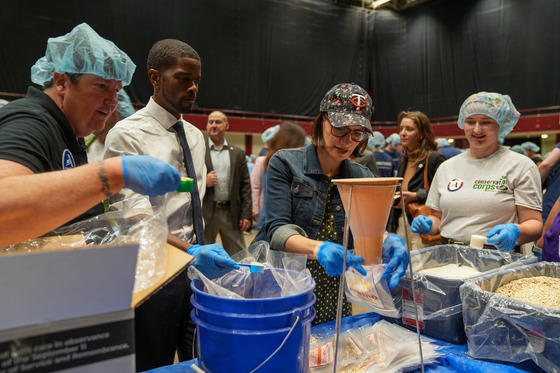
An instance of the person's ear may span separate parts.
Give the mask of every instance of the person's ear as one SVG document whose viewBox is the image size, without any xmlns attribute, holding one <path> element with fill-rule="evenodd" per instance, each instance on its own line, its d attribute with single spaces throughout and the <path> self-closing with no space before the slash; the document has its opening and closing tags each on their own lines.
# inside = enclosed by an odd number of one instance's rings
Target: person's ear
<svg viewBox="0 0 560 373">
<path fill-rule="evenodd" d="M 55 71 L 53 74 L 53 86 L 54 86 L 58 96 L 63 97 L 66 91 L 69 82 L 66 74 L 61 74 Z"/>
<path fill-rule="evenodd" d="M 154 90 L 158 91 L 160 89 L 161 81 L 161 77 L 158 71 L 158 70 L 153 69 L 149 69 L 148 73 L 149 79 L 151 83 L 154 88 Z"/>
</svg>

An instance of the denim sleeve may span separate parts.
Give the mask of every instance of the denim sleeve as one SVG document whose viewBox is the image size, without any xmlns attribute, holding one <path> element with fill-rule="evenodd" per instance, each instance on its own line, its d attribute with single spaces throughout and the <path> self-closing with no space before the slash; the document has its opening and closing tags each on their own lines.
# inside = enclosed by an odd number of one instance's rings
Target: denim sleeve
<svg viewBox="0 0 560 373">
<path fill-rule="evenodd" d="M 293 224 L 287 224 L 278 228 L 274 233 L 271 240 L 271 247 L 276 250 L 285 251 L 285 244 L 288 238 L 294 235 L 299 235 L 307 237 L 306 233 L 302 228 L 297 225 Z"/>
<path fill-rule="evenodd" d="M 267 188 L 265 198 L 266 219 L 263 227 L 262 227 L 270 241 L 272 248 L 276 250 L 284 250 L 285 241 L 291 236 L 297 234 L 307 236 L 304 231 L 293 219 L 291 186 L 294 176 L 290 167 L 289 160 L 285 159 L 285 155 L 283 151 L 279 151 L 270 158 L 267 173 Z"/>
</svg>

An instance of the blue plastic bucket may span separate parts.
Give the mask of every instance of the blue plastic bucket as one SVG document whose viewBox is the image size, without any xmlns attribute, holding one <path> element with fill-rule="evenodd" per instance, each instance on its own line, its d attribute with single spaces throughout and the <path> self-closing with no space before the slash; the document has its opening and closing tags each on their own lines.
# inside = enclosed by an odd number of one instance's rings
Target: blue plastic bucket
<svg viewBox="0 0 560 373">
<path fill-rule="evenodd" d="M 191 296 L 191 302 L 194 307 L 195 316 L 201 321 L 217 327 L 233 329 L 252 330 L 262 330 L 279 329 L 293 326 L 296 316 L 300 316 L 300 319 L 306 319 L 311 315 L 313 306 L 315 302 L 315 296 L 313 293 L 313 299 L 309 302 L 301 307 L 296 307 L 289 311 L 276 313 L 254 314 L 248 314 L 230 313 L 212 310 L 202 306 L 197 302 L 194 296 Z"/>
<path fill-rule="evenodd" d="M 270 290 L 269 295 L 273 295 L 280 290 L 270 269 L 261 274 L 251 274 L 253 283 L 247 290 L 249 299 L 234 299 L 215 296 L 205 293 L 202 281 L 194 279 L 191 283 L 193 294 L 191 301 L 194 307 L 190 315 L 197 326 L 198 355 L 200 367 L 209 372 L 215 373 L 226 372 L 250 372 L 264 362 L 257 372 L 278 373 L 296 373 L 309 371 L 308 365 L 311 323 L 315 316 L 315 310 L 313 306 L 315 299 L 313 292 L 316 283 L 312 279 L 310 288 L 299 294 L 284 297 L 276 296 L 265 298 L 250 298 L 251 286 L 261 294 Z"/>
</svg>

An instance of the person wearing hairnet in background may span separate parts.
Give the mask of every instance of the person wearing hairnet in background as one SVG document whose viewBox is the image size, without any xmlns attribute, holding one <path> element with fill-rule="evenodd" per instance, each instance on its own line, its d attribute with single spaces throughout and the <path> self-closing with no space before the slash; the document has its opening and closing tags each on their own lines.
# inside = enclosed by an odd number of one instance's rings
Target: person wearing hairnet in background
<svg viewBox="0 0 560 373">
<path fill-rule="evenodd" d="M 135 113 L 135 110 L 129 97 L 124 90 L 120 90 L 117 95 L 118 99 L 117 109 L 109 116 L 103 129 L 96 131 L 85 139 L 87 150 L 88 162 L 93 162 L 103 160 L 104 149 L 106 136 L 109 130 L 119 121 L 126 118 Z"/>
<path fill-rule="evenodd" d="M 395 170 L 395 175 L 400 162 L 402 156 L 403 148 L 401 144 L 400 137 L 399 133 L 393 133 L 386 138 L 386 146 L 384 150 L 384 153 L 390 156 L 393 162 L 393 166 Z"/>
<path fill-rule="evenodd" d="M 0 109 L 0 246 L 8 245 L 39 236 L 64 224 L 81 220 L 103 213 L 103 206 L 100 202 L 124 187 L 149 195 L 158 195 L 177 188 L 180 182 L 180 174 L 168 164 L 151 157 L 119 157 L 88 165 L 84 144 L 82 137 L 102 128 L 117 105 L 117 92 L 131 81 L 135 66 L 128 56 L 111 42 L 102 38 L 90 27 L 84 23 L 73 29 L 69 34 L 48 40 L 46 55 L 37 61 L 31 70 L 31 81 L 43 87 L 43 91 L 30 86 L 26 98 L 13 101 Z"/>
<path fill-rule="evenodd" d="M 528 157 L 538 166 L 542 161 L 542 159 L 538 153 L 540 151 L 540 147 L 534 143 L 530 141 L 528 141 L 523 143 L 522 142 L 521 146 L 526 152 Z"/>
<path fill-rule="evenodd" d="M 264 144 L 263 148 L 259 152 L 258 156 L 266 156 L 269 150 L 270 142 L 278 132 L 280 128 L 280 125 L 276 125 L 271 127 L 264 131 L 261 135 L 261 140 L 262 140 Z"/>
<path fill-rule="evenodd" d="M 448 140 L 444 138 L 438 138 L 435 140 L 437 144 L 437 151 L 443 155 L 446 159 L 452 158 L 452 157 L 462 153 L 460 149 L 455 148 L 451 146 Z"/>
<path fill-rule="evenodd" d="M 442 163 L 437 171 L 428 195 L 426 205 L 432 209 L 429 217 L 419 216 L 412 221 L 411 231 L 421 234 L 432 234 L 441 233 L 443 243 L 469 244 L 472 235 L 484 235 L 488 239 L 485 248 L 496 248 L 500 251 L 505 252 L 515 249 L 519 252 L 519 245 L 539 239 L 543 225 L 541 215 L 542 197 L 539 174 L 536 165 L 529 159 L 500 145 L 499 139 L 503 140 L 516 124 L 520 115 L 514 106 L 509 96 L 496 93 L 480 92 L 469 97 L 461 107 L 458 120 L 458 126 L 463 129 L 470 146 L 469 150 Z"/>
<path fill-rule="evenodd" d="M 394 166 L 392 158 L 388 154 L 383 151 L 383 147 L 385 144 L 385 139 L 382 133 L 378 131 L 374 131 L 370 137 L 368 141 L 368 146 L 372 149 L 373 155 L 376 161 L 377 168 L 378 168 L 380 177 L 394 177 L 396 173 L 396 169 Z"/>
<path fill-rule="evenodd" d="M 521 145 L 515 145 L 510 148 L 510 149 L 515 152 L 523 155 L 527 156 L 527 153 Z"/>
</svg>

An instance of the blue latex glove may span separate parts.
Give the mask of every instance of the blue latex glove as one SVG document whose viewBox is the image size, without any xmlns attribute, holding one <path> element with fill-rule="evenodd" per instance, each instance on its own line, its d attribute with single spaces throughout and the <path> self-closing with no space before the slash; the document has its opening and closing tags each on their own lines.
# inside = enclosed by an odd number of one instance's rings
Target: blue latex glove
<svg viewBox="0 0 560 373">
<path fill-rule="evenodd" d="M 398 283 L 401 277 L 404 275 L 409 264 L 409 257 L 408 252 L 405 246 L 404 241 L 401 237 L 395 234 L 389 234 L 383 243 L 382 252 L 384 263 L 388 263 L 382 275 L 382 279 L 388 280 L 388 286 L 391 288 L 395 287 Z"/>
<path fill-rule="evenodd" d="M 507 224 L 501 224 L 494 226 L 486 236 L 488 238 L 487 243 L 492 245 L 496 247 L 500 252 L 506 252 L 511 250 L 516 246 L 516 242 L 520 235 L 520 232 L 518 226 L 512 223 Z"/>
<path fill-rule="evenodd" d="M 413 219 L 413 220 L 411 224 L 411 231 L 418 234 L 428 234 L 431 230 L 433 222 L 432 219 L 422 215 L 420 215 Z"/>
<path fill-rule="evenodd" d="M 342 245 L 327 241 L 324 241 L 320 246 L 317 254 L 318 262 L 322 265 L 329 276 L 338 276 L 342 275 L 342 271 L 345 249 Z M 360 264 L 364 262 L 364 258 L 355 255 L 348 251 L 347 255 L 346 268 L 353 267 L 362 275 L 366 275 L 366 271 Z"/>
<path fill-rule="evenodd" d="M 162 195 L 166 193 L 177 189 L 181 180 L 181 175 L 176 169 L 167 163 L 151 156 L 141 155 L 126 156 L 121 155 L 125 187 L 131 189 L 135 192 L 153 197 L 158 195 Z"/>
<path fill-rule="evenodd" d="M 211 279 L 223 276 L 225 274 L 233 269 L 240 269 L 239 265 L 232 259 L 230 257 L 220 244 L 214 243 L 216 244 L 200 245 L 193 245 L 188 248 L 187 253 L 195 257 L 194 267 L 204 274 L 207 277 Z"/>
</svg>

